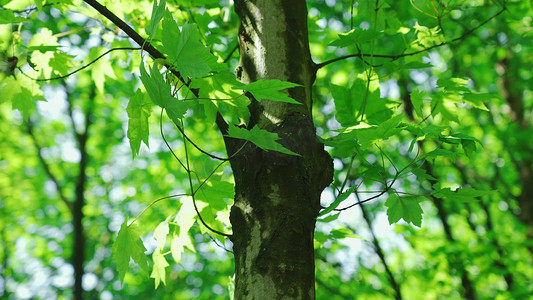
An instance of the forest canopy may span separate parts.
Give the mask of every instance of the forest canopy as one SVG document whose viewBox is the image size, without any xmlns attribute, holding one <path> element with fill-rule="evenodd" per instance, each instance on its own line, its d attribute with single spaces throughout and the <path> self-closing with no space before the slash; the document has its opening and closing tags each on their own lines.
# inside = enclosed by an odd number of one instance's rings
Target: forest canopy
<svg viewBox="0 0 533 300">
<path fill-rule="evenodd" d="M 275 298 L 300 299 L 524 299 L 533 293 L 533 10 L 531 1 L 507 0 L 366 0 L 254 1 L 236 0 L 154 1 L 0 0 L 0 297 L 8 299 L 220 299 Z"/>
</svg>

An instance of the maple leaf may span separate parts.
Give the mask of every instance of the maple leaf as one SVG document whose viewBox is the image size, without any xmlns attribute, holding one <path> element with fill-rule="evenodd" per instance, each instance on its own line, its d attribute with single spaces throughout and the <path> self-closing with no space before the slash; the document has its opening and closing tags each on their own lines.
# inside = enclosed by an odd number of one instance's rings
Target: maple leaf
<svg viewBox="0 0 533 300">
<path fill-rule="evenodd" d="M 266 99 L 274 101 L 292 103 L 297 104 L 301 103 L 293 99 L 286 94 L 279 90 L 295 87 L 301 86 L 301 85 L 294 83 L 283 81 L 276 79 L 271 80 L 259 80 L 246 85 L 247 84 L 239 84 L 234 86 L 233 89 L 241 89 L 250 92 L 258 102 L 259 101 Z"/>
<path fill-rule="evenodd" d="M 128 125 L 127 136 L 129 139 L 133 157 L 138 155 L 141 143 L 141 140 L 149 148 L 149 125 L 148 120 L 151 110 L 151 105 L 149 101 L 141 91 L 138 89 L 133 98 L 130 99 L 127 108 L 128 118 L 129 116 Z"/>
<path fill-rule="evenodd" d="M 122 283 L 129 266 L 130 258 L 140 266 L 143 271 L 148 272 L 148 260 L 145 254 L 146 249 L 143 244 L 142 240 L 140 238 L 140 234 L 136 225 L 134 224 L 127 225 L 127 220 L 125 220 L 120 229 L 116 240 L 113 246 L 113 256 L 117 264 L 117 269 L 119 274 L 119 278 Z"/>
<path fill-rule="evenodd" d="M 155 286 L 156 290 L 157 288 L 162 281 L 165 286 L 166 284 L 166 273 L 165 268 L 169 265 L 164 256 L 161 252 L 159 248 L 158 248 L 153 252 L 153 256 L 154 266 L 151 274 L 150 277 L 155 279 Z"/>
<path fill-rule="evenodd" d="M 416 226 L 421 227 L 422 215 L 423 212 L 419 204 L 419 200 L 414 198 L 400 197 L 395 194 L 391 194 L 388 198 L 384 205 L 388 207 L 387 212 L 389 223 L 392 224 L 397 222 L 401 219 L 408 223 L 412 223 Z"/>
<path fill-rule="evenodd" d="M 247 140 L 253 143 L 260 148 L 266 151 L 271 150 L 291 155 L 295 155 L 299 156 L 299 154 L 291 151 L 283 146 L 277 142 L 280 139 L 277 133 L 273 133 L 266 130 L 261 129 L 256 126 L 249 130 L 235 126 L 231 126 L 228 133 L 227 137 L 242 139 Z"/>
</svg>

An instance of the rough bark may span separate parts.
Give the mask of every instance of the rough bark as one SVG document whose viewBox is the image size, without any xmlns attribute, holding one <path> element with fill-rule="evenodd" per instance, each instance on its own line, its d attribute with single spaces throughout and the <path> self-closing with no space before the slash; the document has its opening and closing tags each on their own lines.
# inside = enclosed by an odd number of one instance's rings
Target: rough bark
<svg viewBox="0 0 533 300">
<path fill-rule="evenodd" d="M 320 208 L 319 198 L 322 191 L 332 180 L 332 160 L 316 137 L 311 111 L 311 86 L 314 80 L 315 71 L 308 47 L 307 28 L 307 8 L 304 0 L 293 1 L 273 0 L 243 1 L 235 1 L 235 9 L 241 20 L 239 46 L 241 61 L 236 73 L 242 82 L 251 82 L 261 79 L 277 79 L 298 83 L 303 86 L 287 90 L 288 94 L 302 104 L 291 104 L 271 101 L 266 99 L 253 99 L 249 108 L 251 116 L 248 128 L 255 126 L 279 134 L 282 145 L 302 156 L 293 156 L 272 151 L 266 152 L 249 143 L 244 148 L 231 162 L 234 173 L 236 188 L 235 202 L 231 212 L 236 270 L 235 299 L 314 299 L 315 295 L 313 237 L 316 218 Z M 227 139 L 226 145 L 230 154 L 240 147 L 242 141 Z"/>
</svg>

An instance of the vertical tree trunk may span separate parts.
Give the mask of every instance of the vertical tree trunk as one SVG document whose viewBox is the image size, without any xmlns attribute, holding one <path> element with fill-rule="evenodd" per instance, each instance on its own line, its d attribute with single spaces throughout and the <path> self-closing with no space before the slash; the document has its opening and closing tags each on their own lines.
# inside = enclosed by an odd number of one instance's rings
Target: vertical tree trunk
<svg viewBox="0 0 533 300">
<path fill-rule="evenodd" d="M 283 145 L 302 156 L 292 156 L 272 151 L 266 152 L 249 143 L 231 162 L 234 173 L 236 186 L 235 203 L 231 211 L 236 272 L 235 299 L 315 299 L 313 234 L 316 218 L 320 208 L 319 198 L 322 191 L 331 181 L 333 172 L 332 160 L 316 137 L 311 111 L 311 88 L 315 75 L 314 65 L 310 56 L 307 33 L 307 10 L 305 1 L 261 0 L 252 1 L 238 0 L 234 4 L 241 21 L 239 44 L 241 59 L 237 74 L 242 82 L 251 82 L 261 79 L 277 79 L 298 83 L 303 86 L 288 90 L 289 95 L 301 103 L 300 105 L 264 100 L 260 102 L 253 100 L 250 109 L 251 116 L 248 128 L 256 126 L 278 134 Z M 238 140 L 226 139 L 229 154 L 243 144 Z"/>
</svg>

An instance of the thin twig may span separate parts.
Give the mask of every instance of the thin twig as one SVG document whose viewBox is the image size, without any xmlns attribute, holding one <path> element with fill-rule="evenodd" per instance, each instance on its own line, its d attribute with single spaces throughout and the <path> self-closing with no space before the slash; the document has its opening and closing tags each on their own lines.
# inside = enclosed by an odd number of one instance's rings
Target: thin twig
<svg viewBox="0 0 533 300">
<path fill-rule="evenodd" d="M 163 113 L 163 109 L 161 109 L 160 122 L 160 133 L 163 140 L 169 150 L 174 157 L 185 170 L 188 171 L 188 170 L 181 160 L 176 155 L 166 139 L 163 131 L 162 124 Z"/>
<path fill-rule="evenodd" d="M 346 55 L 335 58 L 315 65 L 315 69 L 319 69 L 328 65 L 335 62 L 349 58 L 356 57 L 361 59 L 364 57 L 389 58 L 393 61 L 397 60 L 403 57 L 411 56 L 425 52 L 437 48 L 450 44 L 454 43 L 461 40 L 465 38 L 483 26 L 493 19 L 499 16 L 506 10 L 506 6 L 504 5 L 501 10 L 478 25 L 471 29 L 467 31 L 462 35 L 456 38 L 446 42 L 442 42 L 438 44 L 419 50 L 407 53 L 404 53 L 395 55 L 375 54 L 359 53 Z"/>
<path fill-rule="evenodd" d="M 204 226 L 211 231 L 217 234 L 228 237 L 232 237 L 232 235 L 230 234 L 224 233 L 217 230 L 213 228 L 205 222 L 201 215 L 199 211 L 196 202 L 195 195 L 193 192 L 192 197 L 193 205 L 196 213 L 199 219 Z M 189 185 L 191 192 L 194 191 L 191 174 L 189 156 L 187 148 L 186 137 L 183 133 L 182 135 L 184 139 L 184 149 L 186 158 L 185 161 L 186 162 Z"/>
<path fill-rule="evenodd" d="M 152 58 L 157 59 L 162 59 L 166 62 L 166 57 L 149 42 L 138 34 L 134 29 L 97 1 L 93 0 L 83 0 L 122 30 L 141 47 L 145 51 L 149 53 Z M 222 134 L 226 134 L 229 126 L 219 112 L 217 110 L 216 123 Z M 185 83 L 186 82 L 180 73 L 171 65 L 167 63 L 165 65 L 170 71 L 173 74 L 180 80 Z M 200 96 L 198 90 L 191 90 L 196 97 Z M 179 126 L 178 127 L 182 134 L 186 136 Z M 186 83 L 187 88 L 190 85 Z M 187 137 L 189 141 L 191 140 Z"/>
<path fill-rule="evenodd" d="M 24 76 L 35 81 L 48 81 L 64 79 L 90 66 L 109 53 L 113 51 L 120 50 L 140 50 L 143 48 L 137 47 L 117 47 L 119 48 L 114 48 L 110 49 L 87 64 L 65 75 L 61 76 L 54 77 L 48 78 L 33 78 L 28 75 L 24 73 L 20 67 L 18 68 Z"/>
</svg>

